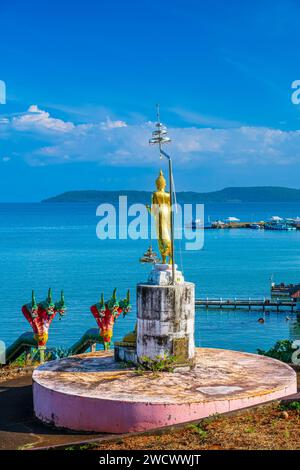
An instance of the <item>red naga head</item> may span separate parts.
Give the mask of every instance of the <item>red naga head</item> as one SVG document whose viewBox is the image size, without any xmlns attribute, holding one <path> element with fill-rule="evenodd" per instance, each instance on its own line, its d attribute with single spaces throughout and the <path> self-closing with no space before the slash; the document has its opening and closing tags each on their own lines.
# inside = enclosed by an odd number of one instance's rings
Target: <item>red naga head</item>
<svg viewBox="0 0 300 470">
<path fill-rule="evenodd" d="M 101 297 L 100 302 L 92 306 L 90 309 L 98 325 L 99 329 L 99 333 L 103 340 L 104 348 L 109 349 L 111 342 L 113 334 L 113 328 L 115 322 L 122 312 L 124 316 L 130 311 L 131 307 L 129 303 L 129 290 L 127 294 L 127 298 L 119 302 L 116 296 L 116 289 L 115 287 L 112 297 L 108 301 L 104 302 L 104 294 L 102 293 Z"/>
<path fill-rule="evenodd" d="M 55 316 L 58 311 L 60 315 L 63 315 L 66 309 L 64 302 L 63 291 L 61 294 L 61 300 L 57 303 L 52 302 L 52 291 L 49 287 L 47 298 L 42 303 L 37 304 L 35 297 L 34 291 L 32 291 L 32 298 L 31 303 L 23 305 L 22 310 L 23 314 L 31 326 L 35 335 L 35 338 L 37 342 L 39 347 L 45 347 L 48 340 L 48 333 L 50 325 Z"/>
</svg>

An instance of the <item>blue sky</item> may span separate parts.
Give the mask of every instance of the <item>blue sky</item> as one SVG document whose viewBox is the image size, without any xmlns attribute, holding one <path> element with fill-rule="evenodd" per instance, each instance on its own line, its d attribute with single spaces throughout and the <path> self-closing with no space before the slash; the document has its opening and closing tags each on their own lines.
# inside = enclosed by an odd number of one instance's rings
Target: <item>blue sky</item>
<svg viewBox="0 0 300 470">
<path fill-rule="evenodd" d="M 257 185 L 279 185 L 299 188 L 300 106 L 291 103 L 291 83 L 300 78 L 299 39 L 300 4 L 296 1 L 248 1 L 150 0 L 105 2 L 93 0 L 66 1 L 0 0 L 0 79 L 7 83 L 7 103 L 0 106 L 0 201 L 35 201 L 64 191 L 76 189 L 151 189 L 160 164 L 157 154 L 147 143 L 155 116 L 155 104 L 160 101 L 162 120 L 167 124 L 172 143 L 168 148 L 174 159 L 177 190 L 210 191 L 228 186 Z"/>
</svg>

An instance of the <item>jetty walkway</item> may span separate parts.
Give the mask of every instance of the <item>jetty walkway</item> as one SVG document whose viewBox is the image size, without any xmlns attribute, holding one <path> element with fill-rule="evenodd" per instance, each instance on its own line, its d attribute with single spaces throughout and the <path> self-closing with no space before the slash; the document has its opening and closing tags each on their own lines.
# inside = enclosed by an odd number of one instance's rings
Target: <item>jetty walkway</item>
<svg viewBox="0 0 300 470">
<path fill-rule="evenodd" d="M 195 307 L 204 307 L 208 309 L 209 307 L 234 309 L 241 308 L 247 308 L 251 311 L 251 308 L 258 308 L 264 310 L 276 309 L 278 311 L 283 310 L 281 311 L 291 310 L 292 312 L 297 309 L 297 302 L 293 300 L 269 299 L 265 298 L 261 299 L 241 299 L 235 298 L 231 299 L 215 298 L 207 298 L 203 299 L 195 299 Z"/>
</svg>

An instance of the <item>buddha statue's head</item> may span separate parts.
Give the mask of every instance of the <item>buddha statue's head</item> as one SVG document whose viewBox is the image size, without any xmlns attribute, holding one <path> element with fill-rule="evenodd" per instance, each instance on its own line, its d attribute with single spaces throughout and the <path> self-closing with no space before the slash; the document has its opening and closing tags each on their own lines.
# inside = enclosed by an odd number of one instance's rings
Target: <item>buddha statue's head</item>
<svg viewBox="0 0 300 470">
<path fill-rule="evenodd" d="M 160 169 L 160 173 L 157 179 L 156 180 L 156 186 L 159 191 L 163 191 L 166 187 L 166 181 L 163 175 L 162 169 L 161 171 Z"/>
</svg>

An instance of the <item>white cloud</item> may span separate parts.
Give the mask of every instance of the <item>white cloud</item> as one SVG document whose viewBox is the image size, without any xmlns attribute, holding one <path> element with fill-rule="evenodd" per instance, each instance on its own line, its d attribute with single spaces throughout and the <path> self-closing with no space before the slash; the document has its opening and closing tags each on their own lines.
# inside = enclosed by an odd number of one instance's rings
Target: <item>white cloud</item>
<svg viewBox="0 0 300 470">
<path fill-rule="evenodd" d="M 7 146 L 12 142 L 14 152 L 19 155 L 32 165 L 44 165 L 54 162 L 94 161 L 106 165 L 146 166 L 157 160 L 157 149 L 149 146 L 148 141 L 154 126 L 150 121 L 140 125 L 131 125 L 120 120 L 107 118 L 103 121 L 96 123 L 78 124 L 53 117 L 47 112 L 41 109 L 36 105 L 31 105 L 26 113 L 3 119 L 0 123 L 0 140 L 6 141 Z M 261 165 L 290 165 L 299 161 L 300 141 L 300 131 L 286 131 L 261 127 L 240 126 L 231 128 L 199 128 L 195 127 L 181 128 L 169 128 L 169 132 L 172 142 L 168 148 L 174 157 L 177 166 L 185 167 L 187 164 L 193 167 L 204 165 L 224 165 L 246 167 L 250 164 Z"/>
<path fill-rule="evenodd" d="M 28 109 L 28 112 L 33 113 L 43 113 L 43 111 L 39 109 L 37 105 L 30 105 Z"/>
<path fill-rule="evenodd" d="M 43 132 L 47 131 L 63 133 L 72 131 L 75 127 L 73 123 L 54 118 L 52 118 L 48 112 L 39 109 L 37 105 L 30 105 L 26 113 L 12 118 L 11 123 L 11 127 L 19 131 L 30 131 Z"/>
<path fill-rule="evenodd" d="M 107 117 L 105 122 L 101 123 L 102 130 L 103 129 L 111 129 L 115 128 L 126 127 L 127 125 L 124 121 L 120 120 L 116 120 L 114 121 Z"/>
</svg>

